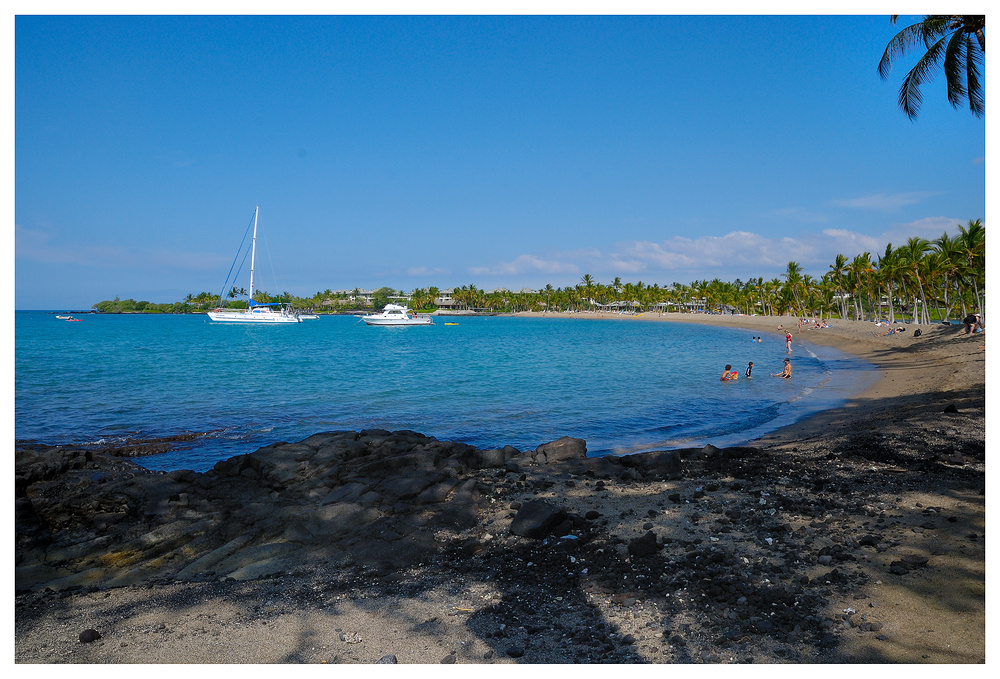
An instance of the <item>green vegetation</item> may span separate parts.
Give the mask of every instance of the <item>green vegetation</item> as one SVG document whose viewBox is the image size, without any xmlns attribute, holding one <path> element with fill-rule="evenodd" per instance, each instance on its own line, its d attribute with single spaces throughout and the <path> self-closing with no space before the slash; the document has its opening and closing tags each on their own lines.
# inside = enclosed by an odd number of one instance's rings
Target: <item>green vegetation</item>
<svg viewBox="0 0 1000 679">
<path fill-rule="evenodd" d="M 970 310 L 983 311 L 985 276 L 985 228 L 979 219 L 959 227 L 959 235 L 953 238 L 945 234 L 933 241 L 913 237 L 896 249 L 890 243 L 880 256 L 864 252 L 850 260 L 840 254 L 819 280 L 803 272 L 798 262 L 789 262 L 782 276 L 768 280 L 753 277 L 747 281 L 697 280 L 687 285 L 675 282 L 669 286 L 623 283 L 618 277 L 608 284 L 598 283 L 587 273 L 575 287 L 554 288 L 550 285 L 533 295 L 504 292 L 486 293 L 470 285 L 455 290 L 452 297 L 466 308 L 486 307 L 504 311 L 549 309 L 578 311 L 600 309 L 644 312 L 655 308 L 684 312 L 732 313 L 820 317 L 858 320 L 883 319 L 923 323 L 964 317 Z"/>
<path fill-rule="evenodd" d="M 882 80 L 888 78 L 893 60 L 922 45 L 926 51 L 903 80 L 898 97 L 899 108 L 912 120 L 916 117 L 923 99 L 919 87 L 930 81 L 942 63 L 947 83 L 947 97 L 950 104 L 956 109 L 966 101 L 971 112 L 981 119 L 985 112 L 984 89 L 980 68 L 985 63 L 985 15 L 926 15 L 921 22 L 904 28 L 889 42 L 879 63 L 878 70 Z M 893 24 L 899 19 L 897 15 L 890 18 Z"/>
<path fill-rule="evenodd" d="M 136 301 L 132 299 L 121 300 L 117 297 L 112 301 L 103 301 L 96 304 L 92 307 L 102 313 L 190 313 L 198 310 L 193 305 L 181 302 L 159 304 L 146 301 Z"/>
<path fill-rule="evenodd" d="M 676 282 L 668 285 L 623 282 L 617 277 L 605 285 L 586 273 L 577 285 L 558 289 L 549 284 L 539 291 L 516 292 L 500 289 L 488 292 L 470 284 L 454 288 L 451 294 L 453 308 L 486 310 L 505 313 L 524 311 L 612 311 L 637 312 L 653 310 L 771 315 L 788 315 L 859 320 L 884 319 L 893 322 L 901 318 L 915 324 L 962 318 L 970 311 L 984 312 L 985 282 L 985 228 L 979 219 L 960 226 L 956 237 L 945 234 L 933 241 L 912 237 L 896 248 L 889 244 L 882 254 L 861 253 L 852 259 L 840 254 L 819 279 L 804 273 L 799 263 L 791 261 L 782 276 L 767 280 L 752 277 L 748 281 L 696 280 L 687 285 Z M 305 299 L 284 292 L 275 296 L 263 291 L 255 292 L 255 301 L 289 303 L 295 308 L 322 311 L 367 311 L 380 309 L 390 301 L 408 302 L 412 310 L 433 311 L 442 292 L 436 287 L 418 288 L 410 294 L 384 287 L 374 292 L 367 305 L 360 290 L 334 292 L 328 289 Z M 170 305 L 117 299 L 98 303 L 93 307 L 104 313 L 200 313 L 217 306 L 217 296 L 203 292 Z M 246 301 L 234 299 L 245 291 L 232 289 L 226 306 L 245 309 Z"/>
</svg>

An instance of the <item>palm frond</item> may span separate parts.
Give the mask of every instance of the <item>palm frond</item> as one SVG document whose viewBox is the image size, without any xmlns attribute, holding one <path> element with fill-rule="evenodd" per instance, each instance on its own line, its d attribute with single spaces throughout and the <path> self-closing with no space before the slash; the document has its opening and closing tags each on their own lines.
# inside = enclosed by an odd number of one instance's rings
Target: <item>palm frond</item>
<svg viewBox="0 0 1000 679">
<path fill-rule="evenodd" d="M 947 82 L 947 99 L 952 106 L 957 109 L 965 101 L 966 91 L 964 83 L 966 70 L 966 41 L 961 31 L 955 31 L 948 43 L 944 58 L 943 67 Z"/>
<path fill-rule="evenodd" d="M 899 92 L 898 104 L 900 108 L 911 120 L 915 119 L 922 102 L 922 95 L 919 89 L 921 85 L 931 81 L 945 46 L 944 38 L 930 46 L 927 51 L 905 77 Z"/>
<path fill-rule="evenodd" d="M 932 45 L 939 37 L 944 35 L 952 28 L 952 24 L 954 17 L 946 15 L 927 15 L 920 24 L 922 38 L 926 48 L 930 49 Z"/>
<path fill-rule="evenodd" d="M 983 87 L 979 77 L 979 68 L 984 60 L 984 54 L 976 43 L 967 34 L 966 51 L 966 67 L 967 93 L 970 109 L 973 114 L 980 118 L 985 115 L 985 103 Z"/>
<path fill-rule="evenodd" d="M 973 33 L 976 37 L 980 47 L 983 52 L 985 52 L 985 33 L 983 28 L 977 28 Z"/>
<path fill-rule="evenodd" d="M 921 44 L 924 40 L 922 25 L 918 23 L 904 28 L 891 39 L 887 46 L 879 63 L 878 72 L 884 81 L 890 74 L 892 61 L 904 55 L 913 48 Z"/>
</svg>

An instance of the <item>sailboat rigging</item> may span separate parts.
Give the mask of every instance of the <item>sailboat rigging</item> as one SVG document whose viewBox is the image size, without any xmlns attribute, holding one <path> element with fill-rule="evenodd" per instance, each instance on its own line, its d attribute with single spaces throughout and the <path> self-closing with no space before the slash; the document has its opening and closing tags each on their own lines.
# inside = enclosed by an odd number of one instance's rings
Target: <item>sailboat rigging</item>
<svg viewBox="0 0 1000 679">
<path fill-rule="evenodd" d="M 210 319 L 218 322 L 241 323 L 262 323 L 266 324 L 281 323 L 301 323 L 301 318 L 291 310 L 290 305 L 278 303 L 259 303 L 254 301 L 254 278 L 257 229 L 259 206 L 254 211 L 253 226 L 253 233 L 251 245 L 250 281 L 248 305 L 246 309 L 235 309 L 225 308 L 221 306 L 222 294 L 220 292 L 219 305 L 214 309 L 207 312 Z M 230 283 L 227 277 L 226 284 Z"/>
</svg>

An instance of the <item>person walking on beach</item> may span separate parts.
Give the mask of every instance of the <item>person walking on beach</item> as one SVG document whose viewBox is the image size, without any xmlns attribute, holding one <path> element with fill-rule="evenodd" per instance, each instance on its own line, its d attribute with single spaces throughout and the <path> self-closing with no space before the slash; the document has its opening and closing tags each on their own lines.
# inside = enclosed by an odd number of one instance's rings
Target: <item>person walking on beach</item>
<svg viewBox="0 0 1000 679">
<path fill-rule="evenodd" d="M 729 381 L 738 379 L 738 372 L 732 370 L 732 366 L 729 364 L 727 364 L 721 376 L 720 381 Z"/>
<path fill-rule="evenodd" d="M 751 379 L 752 379 L 752 375 L 753 363 L 754 362 L 750 361 L 746 370 L 745 373 L 746 378 Z"/>
<path fill-rule="evenodd" d="M 786 358 L 784 361 L 784 365 L 783 369 L 781 373 L 772 373 L 771 376 L 774 377 L 779 377 L 787 379 L 791 378 L 792 372 L 792 368 L 790 363 L 790 359 Z"/>
</svg>

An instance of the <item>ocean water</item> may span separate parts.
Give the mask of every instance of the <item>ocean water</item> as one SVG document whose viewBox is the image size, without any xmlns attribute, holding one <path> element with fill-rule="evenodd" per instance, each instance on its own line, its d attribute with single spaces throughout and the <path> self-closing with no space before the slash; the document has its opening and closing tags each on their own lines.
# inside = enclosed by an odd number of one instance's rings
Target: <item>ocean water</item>
<svg viewBox="0 0 1000 679">
<path fill-rule="evenodd" d="M 843 402 L 876 379 L 871 365 L 836 350 L 794 342 L 792 380 L 769 378 L 769 372 L 778 372 L 786 355 L 782 336 L 773 334 L 754 344 L 749 330 L 682 323 L 549 318 L 459 317 L 457 326 L 445 326 L 442 317 L 431 327 L 369 327 L 346 315 L 281 326 L 246 326 L 212 323 L 204 315 L 82 315 L 80 323 L 57 320 L 50 312 L 15 312 L 15 437 L 54 445 L 174 435 L 189 432 L 205 434 L 171 452 L 137 460 L 152 470 L 209 469 L 215 462 L 278 441 L 297 441 L 319 431 L 372 429 L 407 429 L 484 448 L 511 445 L 524 451 L 565 435 L 586 439 L 590 456 L 706 444 L 734 445 Z M 727 362 L 741 373 L 738 382 L 722 383 L 718 378 Z M 742 377 L 748 361 L 755 362 L 753 381 Z"/>
</svg>

